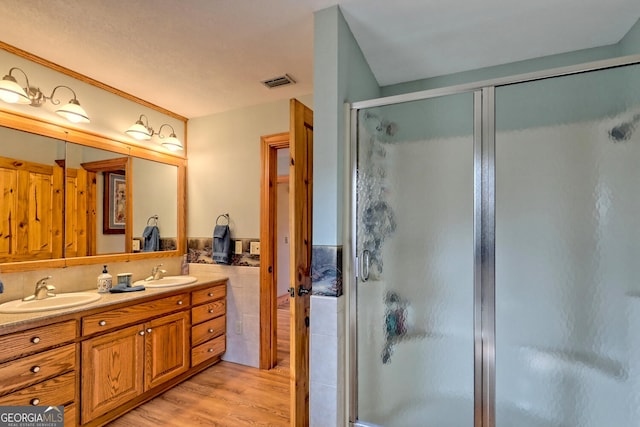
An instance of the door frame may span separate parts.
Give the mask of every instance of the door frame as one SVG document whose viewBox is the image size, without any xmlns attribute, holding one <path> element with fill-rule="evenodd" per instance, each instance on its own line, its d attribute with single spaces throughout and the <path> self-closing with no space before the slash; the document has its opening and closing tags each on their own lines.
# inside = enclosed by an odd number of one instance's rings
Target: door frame
<svg viewBox="0 0 640 427">
<path fill-rule="evenodd" d="M 470 92 L 474 93 L 474 334 L 474 427 L 495 427 L 495 241 L 495 89 L 501 86 L 535 81 L 631 65 L 640 64 L 640 54 L 632 55 L 481 81 L 355 102 L 348 104 L 349 112 L 350 137 L 349 145 L 352 158 L 349 164 L 351 181 L 344 186 L 351 204 L 348 223 L 349 235 L 352 240 L 351 252 L 344 262 L 352 274 L 344 277 L 346 289 L 349 289 L 348 315 L 349 329 L 348 337 L 349 359 L 348 419 L 351 426 L 366 427 L 358 421 L 357 321 L 357 285 L 359 276 L 356 231 L 357 217 L 356 194 L 358 116 L 360 110 Z"/>
<path fill-rule="evenodd" d="M 276 203 L 277 183 L 277 150 L 289 148 L 290 132 L 261 136 L 261 164 L 260 227 L 261 255 L 260 270 L 260 356 L 259 365 L 260 369 L 270 369 L 276 366 L 277 360 L 277 282 L 276 245 L 277 207 Z"/>
</svg>

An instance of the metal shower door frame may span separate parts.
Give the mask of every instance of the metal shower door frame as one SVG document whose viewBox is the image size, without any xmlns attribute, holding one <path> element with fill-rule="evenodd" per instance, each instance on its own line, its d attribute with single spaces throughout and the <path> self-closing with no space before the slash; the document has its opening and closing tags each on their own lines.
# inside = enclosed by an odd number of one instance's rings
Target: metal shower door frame
<svg viewBox="0 0 640 427">
<path fill-rule="evenodd" d="M 347 291 L 348 341 L 348 415 L 349 425 L 355 427 L 374 427 L 358 420 L 357 317 L 358 260 L 356 242 L 357 184 L 359 111 L 363 109 L 473 92 L 474 96 L 474 172 L 474 228 L 473 232 L 474 264 L 474 427 L 495 427 L 495 333 L 495 117 L 495 91 L 497 87 L 632 65 L 640 64 L 640 54 L 540 71 L 484 81 L 355 102 L 347 105 L 350 111 L 347 119 L 350 123 L 350 141 L 347 154 L 349 167 L 346 200 L 348 200 L 349 218 L 346 235 L 348 240 L 344 271 L 352 273 L 344 278 Z"/>
</svg>

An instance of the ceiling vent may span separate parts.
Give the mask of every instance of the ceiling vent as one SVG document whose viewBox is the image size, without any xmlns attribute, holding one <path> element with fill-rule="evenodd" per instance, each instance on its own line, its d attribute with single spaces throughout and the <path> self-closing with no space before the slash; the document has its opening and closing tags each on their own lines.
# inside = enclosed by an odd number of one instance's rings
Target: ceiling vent
<svg viewBox="0 0 640 427">
<path fill-rule="evenodd" d="M 284 75 L 265 80 L 261 82 L 264 85 L 269 88 L 274 88 L 284 86 L 291 85 L 296 83 L 294 79 L 288 74 L 284 74 Z"/>
</svg>

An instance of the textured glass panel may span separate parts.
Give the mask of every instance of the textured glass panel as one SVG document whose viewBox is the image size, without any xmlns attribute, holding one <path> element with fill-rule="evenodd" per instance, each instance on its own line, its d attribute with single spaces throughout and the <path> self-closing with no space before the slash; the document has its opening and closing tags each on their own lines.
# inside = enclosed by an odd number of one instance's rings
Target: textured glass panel
<svg viewBox="0 0 640 427">
<path fill-rule="evenodd" d="M 357 309 L 358 379 L 358 420 L 388 427 L 410 427 L 415 426 L 456 427 L 473 426 L 473 95 L 469 93 L 360 111 L 357 219 L 357 248 L 361 264 L 368 262 L 368 281 L 358 281 Z"/>
<path fill-rule="evenodd" d="M 605 426 L 628 427 L 640 425 L 638 372 L 640 367 L 640 174 L 640 68 L 633 66 L 498 88 L 496 95 L 496 426 L 501 427 L 601 427 Z"/>
</svg>

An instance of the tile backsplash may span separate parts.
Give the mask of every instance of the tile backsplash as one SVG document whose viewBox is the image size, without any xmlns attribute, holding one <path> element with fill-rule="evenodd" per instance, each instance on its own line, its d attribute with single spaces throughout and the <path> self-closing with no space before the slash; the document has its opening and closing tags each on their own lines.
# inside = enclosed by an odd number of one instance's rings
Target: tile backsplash
<svg viewBox="0 0 640 427">
<path fill-rule="evenodd" d="M 17 299 L 33 294 L 36 282 L 43 277 L 52 276 L 49 283 L 56 287 L 56 293 L 84 291 L 97 289 L 97 278 L 102 272 L 102 264 L 95 264 L 60 268 L 43 269 L 21 272 L 4 273 L 0 272 L 0 280 L 4 285 L 4 293 L 0 293 L 0 303 Z M 109 273 L 115 276 L 120 273 L 132 273 L 132 281 L 144 279 L 149 276 L 152 268 L 158 264 L 162 264 L 168 275 L 181 275 L 182 256 L 166 258 L 157 258 L 124 262 L 107 263 Z"/>
</svg>

